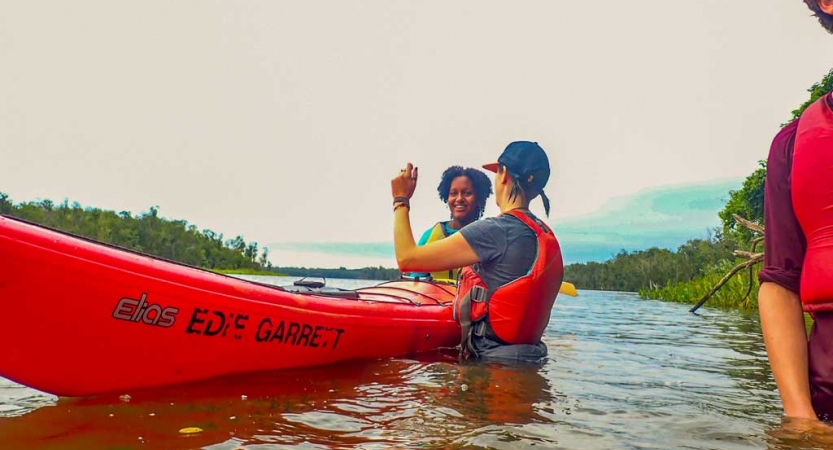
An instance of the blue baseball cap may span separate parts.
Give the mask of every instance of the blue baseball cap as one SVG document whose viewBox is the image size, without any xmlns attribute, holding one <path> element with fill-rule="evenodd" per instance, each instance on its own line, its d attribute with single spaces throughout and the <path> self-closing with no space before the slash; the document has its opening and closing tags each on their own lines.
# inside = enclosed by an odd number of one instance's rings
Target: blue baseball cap
<svg viewBox="0 0 833 450">
<path fill-rule="evenodd" d="M 550 167 L 547 154 L 537 142 L 525 141 L 513 141 L 506 147 L 496 163 L 484 164 L 483 168 L 496 173 L 500 165 L 505 166 L 510 174 L 521 186 L 526 192 L 534 196 L 540 194 L 544 203 L 547 216 L 549 212 L 549 200 L 543 190 L 547 183 L 550 175 Z"/>
<path fill-rule="evenodd" d="M 547 183 L 550 175 L 550 167 L 548 158 L 545 152 L 536 142 L 524 141 L 515 141 L 508 145 L 495 163 L 486 164 L 481 167 L 496 173 L 500 164 L 506 167 L 511 175 L 516 178 L 524 189 L 535 194 L 543 190 Z"/>
</svg>

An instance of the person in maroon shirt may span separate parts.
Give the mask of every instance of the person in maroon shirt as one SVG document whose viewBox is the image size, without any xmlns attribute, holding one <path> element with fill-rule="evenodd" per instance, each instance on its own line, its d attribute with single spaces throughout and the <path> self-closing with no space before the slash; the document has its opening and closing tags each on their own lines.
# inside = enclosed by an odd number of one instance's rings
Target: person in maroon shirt
<svg viewBox="0 0 833 450">
<path fill-rule="evenodd" d="M 833 312 L 816 313 L 809 341 L 805 329 L 802 303 L 799 296 L 802 267 L 807 245 L 805 236 L 793 210 L 790 176 L 798 119 L 782 129 L 773 139 L 767 162 L 764 199 L 764 220 L 766 227 L 764 264 L 758 275 L 761 284 L 758 296 L 763 335 L 770 364 L 782 402 L 785 417 L 813 421 L 833 419 Z M 803 0 L 828 32 L 833 33 L 833 0 Z M 826 100 L 833 110 L 833 97 L 827 93 Z"/>
</svg>

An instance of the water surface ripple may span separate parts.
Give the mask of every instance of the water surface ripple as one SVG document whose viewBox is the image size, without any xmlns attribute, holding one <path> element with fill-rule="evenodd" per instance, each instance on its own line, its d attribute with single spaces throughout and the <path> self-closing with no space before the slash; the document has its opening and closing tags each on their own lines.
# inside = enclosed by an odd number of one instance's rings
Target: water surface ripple
<svg viewBox="0 0 833 450">
<path fill-rule="evenodd" d="M 557 301 L 545 339 L 552 357 L 544 365 L 502 365 L 458 362 L 454 353 L 347 363 L 312 369 L 240 376 L 222 380 L 132 394 L 129 400 L 111 396 L 82 399 L 61 399 L 0 379 L 0 447 L 35 449 L 223 449 L 438 448 L 673 449 L 825 448 L 802 434 L 790 434 L 781 429 L 780 402 L 768 367 L 757 315 L 704 308 L 695 316 L 683 305 L 641 300 L 635 294 L 583 291 L 575 298 L 563 296 Z M 369 282 L 329 279 L 333 286 L 356 287 Z M 193 435 L 180 435 L 180 428 L 198 426 L 204 431 Z M 270 281 L 286 285 L 293 279 L 276 279 Z"/>
</svg>

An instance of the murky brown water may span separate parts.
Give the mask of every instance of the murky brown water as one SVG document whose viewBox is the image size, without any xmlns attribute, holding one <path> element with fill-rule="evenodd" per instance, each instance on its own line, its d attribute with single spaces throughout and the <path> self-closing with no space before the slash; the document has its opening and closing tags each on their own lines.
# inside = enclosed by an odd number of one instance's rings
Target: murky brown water
<svg viewBox="0 0 833 450">
<path fill-rule="evenodd" d="M 638 299 L 633 294 L 581 291 L 579 298 L 559 297 L 546 338 L 552 359 L 541 366 L 460 365 L 454 353 L 350 363 L 307 370 L 247 375 L 193 385 L 136 393 L 127 398 L 59 399 L 0 379 L 0 449 L 156 449 L 407 448 L 730 449 L 765 448 L 777 449 L 820 448 L 829 436 L 795 433 L 781 427 L 779 400 L 769 371 L 756 315 L 702 308 L 699 315 L 688 314 L 686 306 Z M 330 285 L 356 288 L 360 281 L 328 280 Z M 185 427 L 198 427 L 203 431 L 193 434 L 179 433 Z"/>
</svg>

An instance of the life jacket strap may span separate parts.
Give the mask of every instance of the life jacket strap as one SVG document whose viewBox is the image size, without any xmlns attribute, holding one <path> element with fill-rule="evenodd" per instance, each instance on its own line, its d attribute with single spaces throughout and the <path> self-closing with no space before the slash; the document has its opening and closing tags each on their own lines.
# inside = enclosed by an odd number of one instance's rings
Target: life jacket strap
<svg viewBox="0 0 833 450">
<path fill-rule="evenodd" d="M 471 317 L 472 307 L 472 302 L 484 302 L 488 301 L 489 293 L 487 289 L 481 286 L 476 285 L 465 295 L 460 299 L 458 305 L 454 309 L 455 316 L 459 310 L 459 317 L 454 317 L 460 323 L 461 331 L 460 355 L 464 360 L 468 353 L 477 356 L 471 342 L 472 321 Z"/>
</svg>

